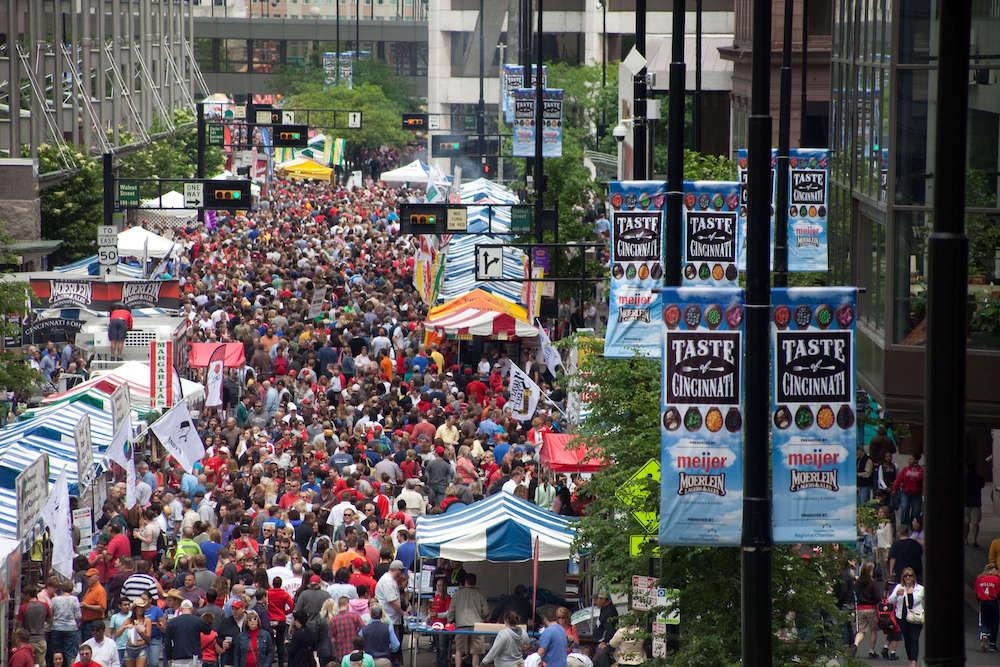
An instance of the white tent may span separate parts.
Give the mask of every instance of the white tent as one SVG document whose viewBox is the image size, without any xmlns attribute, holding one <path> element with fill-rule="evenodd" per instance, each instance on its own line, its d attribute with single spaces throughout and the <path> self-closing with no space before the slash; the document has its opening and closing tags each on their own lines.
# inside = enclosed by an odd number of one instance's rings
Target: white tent
<svg viewBox="0 0 1000 667">
<path fill-rule="evenodd" d="M 423 184 L 428 183 L 429 168 L 419 160 L 415 160 L 412 162 L 399 168 L 381 173 L 380 180 L 387 183 L 400 183 Z"/>
<path fill-rule="evenodd" d="M 197 213 L 194 209 L 184 209 L 185 201 L 183 194 L 176 191 L 170 191 L 157 198 L 153 198 L 142 200 L 140 204 L 140 209 L 155 210 L 158 215 L 184 219 L 193 219 Z"/>
<path fill-rule="evenodd" d="M 125 230 L 118 235 L 118 252 L 121 257 L 141 257 L 160 258 L 180 251 L 180 246 L 169 239 L 137 226 Z"/>
</svg>

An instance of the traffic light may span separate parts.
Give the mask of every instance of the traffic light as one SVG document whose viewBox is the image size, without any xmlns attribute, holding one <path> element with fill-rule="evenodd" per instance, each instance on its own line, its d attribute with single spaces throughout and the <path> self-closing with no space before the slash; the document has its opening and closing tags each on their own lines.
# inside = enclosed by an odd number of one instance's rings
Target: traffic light
<svg viewBox="0 0 1000 667">
<path fill-rule="evenodd" d="M 209 180 L 204 182 L 204 209 L 221 209 L 225 210 L 246 209 L 251 208 L 251 193 L 249 180 Z"/>
<path fill-rule="evenodd" d="M 431 140 L 432 157 L 452 157 L 465 154 L 466 135 L 432 135 Z"/>
<path fill-rule="evenodd" d="M 448 206 L 432 204 L 406 204 L 401 206 L 400 213 L 400 234 L 436 234 L 445 233 Z"/>
<path fill-rule="evenodd" d="M 305 125 L 277 125 L 273 127 L 273 145 L 276 147 L 281 147 L 304 148 L 308 146 L 308 127 Z"/>
<path fill-rule="evenodd" d="M 489 179 L 493 179 L 498 178 L 497 168 L 498 170 L 498 161 L 497 156 L 486 156 L 482 162 L 482 177 Z"/>
<path fill-rule="evenodd" d="M 402 129 L 404 130 L 417 131 L 427 129 L 428 123 L 428 114 L 422 113 L 404 113 L 402 116 Z"/>
</svg>

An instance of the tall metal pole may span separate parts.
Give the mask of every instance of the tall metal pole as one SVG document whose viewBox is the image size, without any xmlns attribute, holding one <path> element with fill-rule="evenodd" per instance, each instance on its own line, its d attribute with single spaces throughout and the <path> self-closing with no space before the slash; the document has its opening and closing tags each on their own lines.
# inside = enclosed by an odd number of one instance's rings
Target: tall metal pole
<svg viewBox="0 0 1000 667">
<path fill-rule="evenodd" d="M 702 66 L 703 0 L 696 0 L 695 17 L 696 21 L 695 34 L 696 48 L 695 59 L 695 86 L 693 110 L 693 121 L 694 149 L 698 152 L 702 152 L 702 136 L 701 132 L 702 110 L 701 106 L 702 96 Z"/>
<path fill-rule="evenodd" d="M 669 69 L 669 115 L 667 201 L 665 264 L 665 283 L 670 286 L 681 286 L 681 281 L 683 181 L 684 157 L 683 150 L 684 130 L 685 72 L 684 58 L 685 0 L 674 0 L 672 10 L 672 54 Z"/>
<path fill-rule="evenodd" d="M 109 226 L 113 225 L 113 215 L 115 196 L 114 190 L 115 188 L 113 166 L 113 153 L 104 153 L 102 157 L 103 169 L 103 226 Z"/>
<path fill-rule="evenodd" d="M 776 162 L 774 252 L 774 287 L 787 287 L 788 247 L 788 210 L 790 129 L 791 81 L 792 77 L 791 64 L 791 54 L 793 27 L 793 10 L 794 0 L 784 0 L 782 63 L 780 71 L 778 152 Z"/>
<path fill-rule="evenodd" d="M 808 81 L 807 76 L 808 66 L 808 12 L 809 0 L 803 0 L 802 17 L 801 44 L 801 52 L 800 105 L 801 109 L 800 116 L 799 147 L 806 147 L 807 108 L 808 96 Z"/>
<path fill-rule="evenodd" d="M 748 124 L 748 160 L 749 216 L 746 303 L 746 348 L 744 360 L 746 370 L 744 484 L 741 568 L 741 644 L 743 664 L 756 667 L 772 664 L 771 637 L 771 501 L 769 493 L 769 318 L 770 311 L 769 250 L 772 118 L 769 114 L 770 94 L 771 0 L 755 0 L 753 4 L 751 113 Z"/>
<path fill-rule="evenodd" d="M 480 19 L 479 44 L 479 94 L 477 127 L 479 138 L 479 142 L 480 152 L 484 155 L 480 156 L 481 163 L 480 174 L 482 174 L 482 166 L 487 160 L 486 155 L 487 153 L 485 139 L 485 104 L 484 95 L 485 51 L 485 23 L 484 0 L 480 0 L 479 5 Z"/>
<path fill-rule="evenodd" d="M 541 222 L 544 209 L 545 178 L 543 156 L 543 85 L 542 69 L 543 65 L 543 10 L 544 0 L 537 0 L 538 4 L 536 37 L 537 43 L 537 70 L 535 78 L 535 115 L 534 119 L 535 135 L 535 157 L 534 161 L 535 185 L 535 211 L 534 220 L 537 242 L 543 242 L 543 231 Z"/>
<path fill-rule="evenodd" d="M 647 151 L 646 112 L 647 108 L 646 99 L 647 92 L 646 79 L 646 69 L 642 68 L 639 72 L 635 73 L 633 81 L 634 114 L 633 129 L 633 179 L 638 180 L 644 180 L 648 177 L 647 162 Z M 646 50 L 646 0 L 636 0 L 635 23 L 635 48 L 644 58 L 648 57 Z"/>
<path fill-rule="evenodd" d="M 925 375 L 926 467 L 925 587 L 928 622 L 933 631 L 925 633 L 926 665 L 964 665 L 963 552 L 955 547 L 962 539 L 963 492 L 965 454 L 964 439 L 965 424 L 968 242 L 965 231 L 968 83 L 972 0 L 956 0 L 941 5 L 937 54 L 938 58 L 935 154 L 934 225 L 928 243 L 929 270 Z"/>
<path fill-rule="evenodd" d="M 204 115 L 204 102 L 197 102 L 197 151 L 196 176 L 199 180 L 205 178 L 205 155 L 206 133 L 206 123 Z M 198 207 L 198 218 L 199 222 L 204 222 L 204 208 Z"/>
<path fill-rule="evenodd" d="M 339 0 L 336 0 L 335 4 L 336 10 L 336 64 L 335 85 L 339 86 L 341 42 L 340 39 L 340 5 Z"/>
<path fill-rule="evenodd" d="M 356 0 L 355 41 L 354 55 L 351 60 L 360 60 L 360 0 Z M 352 65 L 352 79 L 353 77 L 353 63 Z"/>
</svg>

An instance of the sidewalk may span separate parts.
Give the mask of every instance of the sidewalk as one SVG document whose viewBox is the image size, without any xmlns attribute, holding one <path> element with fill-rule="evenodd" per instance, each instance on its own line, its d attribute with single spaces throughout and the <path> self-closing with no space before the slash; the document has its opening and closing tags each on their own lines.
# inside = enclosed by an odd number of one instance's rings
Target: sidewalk
<svg viewBox="0 0 1000 667">
<path fill-rule="evenodd" d="M 990 545 L 993 540 L 1000 538 L 1000 518 L 995 511 L 991 498 L 991 493 L 996 484 L 988 482 L 983 490 L 982 520 L 978 540 L 979 548 L 974 547 L 971 543 L 964 550 L 965 601 L 978 614 L 978 604 L 974 590 L 976 577 L 981 573 L 988 559 Z"/>
</svg>

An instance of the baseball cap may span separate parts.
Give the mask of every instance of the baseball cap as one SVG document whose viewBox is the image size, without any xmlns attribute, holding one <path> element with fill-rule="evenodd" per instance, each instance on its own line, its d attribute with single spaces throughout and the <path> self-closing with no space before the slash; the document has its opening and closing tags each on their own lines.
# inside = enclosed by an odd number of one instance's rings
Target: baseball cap
<svg viewBox="0 0 1000 667">
<path fill-rule="evenodd" d="M 364 559 L 363 559 L 359 557 L 353 559 L 352 564 L 354 567 L 358 567 L 358 568 L 362 567 L 364 563 Z"/>
<path fill-rule="evenodd" d="M 401 570 L 406 569 L 402 561 L 398 560 L 394 560 L 390 563 L 389 570 Z"/>
<path fill-rule="evenodd" d="M 85 573 L 86 576 L 99 576 L 99 571 L 95 568 L 89 568 Z"/>
<path fill-rule="evenodd" d="M 287 409 L 290 410 L 297 410 L 297 406 L 294 403 L 290 402 L 287 405 Z"/>
<path fill-rule="evenodd" d="M 180 607 L 183 609 L 193 609 L 193 603 L 189 600 L 185 599 L 181 604 Z"/>
<path fill-rule="evenodd" d="M 445 454 L 444 453 L 444 447 L 442 446 L 437 446 L 435 449 L 436 454 L 441 455 Z"/>
<path fill-rule="evenodd" d="M 241 609 L 245 607 L 245 605 L 242 601 L 238 600 L 232 602 L 231 607 L 233 609 Z"/>
<path fill-rule="evenodd" d="M 309 582 L 310 584 L 315 583 L 322 583 L 322 579 L 319 575 L 313 574 L 310 578 Z"/>
</svg>

